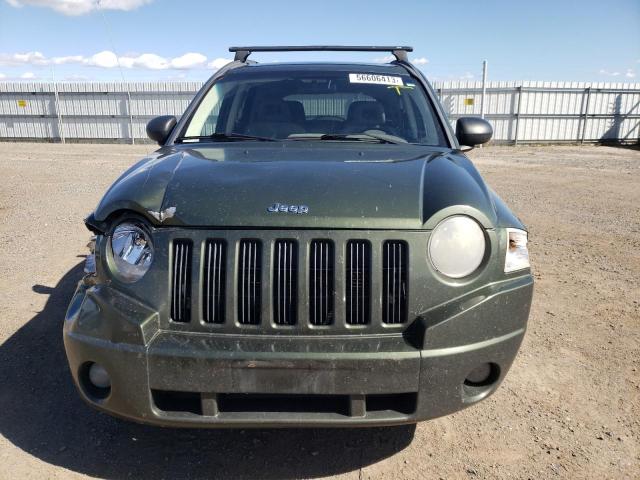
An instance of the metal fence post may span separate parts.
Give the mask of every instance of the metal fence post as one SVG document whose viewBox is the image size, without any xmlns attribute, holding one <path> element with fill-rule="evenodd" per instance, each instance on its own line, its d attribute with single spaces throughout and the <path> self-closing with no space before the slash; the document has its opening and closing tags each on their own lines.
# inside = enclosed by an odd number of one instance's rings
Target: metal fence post
<svg viewBox="0 0 640 480">
<path fill-rule="evenodd" d="M 132 106 L 130 90 L 128 86 L 127 87 L 127 108 L 129 115 L 129 123 L 130 127 L 131 143 L 133 145 L 135 145 L 135 138 L 133 120 Z"/>
<path fill-rule="evenodd" d="M 485 116 L 485 100 L 486 92 L 487 70 L 487 61 L 485 60 L 483 62 L 482 79 L 482 83 L 481 104 L 480 115 L 484 120 Z"/>
<path fill-rule="evenodd" d="M 522 98 L 523 88 L 522 86 L 518 86 L 516 90 L 517 90 L 518 94 L 518 98 L 516 114 L 516 121 L 514 139 L 514 145 L 518 145 L 519 123 L 520 119 L 521 107 L 521 102 Z"/>
<path fill-rule="evenodd" d="M 60 140 L 62 144 L 65 144 L 65 138 L 63 128 L 62 118 L 60 110 L 59 98 L 59 94 L 57 86 L 57 83 L 54 76 L 53 86 L 54 90 L 54 112 L 56 116 L 57 120 L 57 124 L 58 132 L 60 136 Z"/>
<path fill-rule="evenodd" d="M 582 126 L 581 143 L 582 144 L 584 144 L 585 140 L 586 132 L 586 128 L 589 111 L 589 107 L 591 94 L 591 86 L 589 86 L 585 91 L 586 95 L 586 99 L 585 106 L 583 122 Z"/>
</svg>

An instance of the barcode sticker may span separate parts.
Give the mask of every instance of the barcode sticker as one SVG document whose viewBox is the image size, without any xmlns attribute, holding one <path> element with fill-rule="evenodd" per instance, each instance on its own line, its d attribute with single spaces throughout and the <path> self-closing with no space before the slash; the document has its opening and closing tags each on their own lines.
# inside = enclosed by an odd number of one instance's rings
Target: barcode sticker
<svg viewBox="0 0 640 480">
<path fill-rule="evenodd" d="M 373 84 L 384 85 L 399 86 L 403 86 L 403 82 L 401 77 L 390 76 L 384 75 L 375 74 L 357 73 L 350 73 L 349 76 L 350 83 L 358 83 Z"/>
</svg>

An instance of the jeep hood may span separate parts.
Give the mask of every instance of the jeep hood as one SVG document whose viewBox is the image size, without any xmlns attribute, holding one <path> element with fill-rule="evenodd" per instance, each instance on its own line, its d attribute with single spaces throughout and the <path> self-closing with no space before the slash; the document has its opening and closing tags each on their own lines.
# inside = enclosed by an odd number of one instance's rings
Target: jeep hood
<svg viewBox="0 0 640 480">
<path fill-rule="evenodd" d="M 470 208 L 481 214 L 481 221 L 488 228 L 499 226 L 503 219 L 512 226 L 521 225 L 487 187 L 471 162 L 463 154 L 446 149 L 407 145 L 291 143 L 274 146 L 261 144 L 187 145 L 164 147 L 125 172 L 107 192 L 94 213 L 94 221 L 103 222 L 111 215 L 122 210 L 131 210 L 147 217 L 152 222 L 161 226 L 299 228 L 422 229 L 433 214 L 445 208 L 458 207 L 465 212 Z M 268 208 L 275 203 L 308 207 L 308 213 L 269 212 Z"/>
</svg>

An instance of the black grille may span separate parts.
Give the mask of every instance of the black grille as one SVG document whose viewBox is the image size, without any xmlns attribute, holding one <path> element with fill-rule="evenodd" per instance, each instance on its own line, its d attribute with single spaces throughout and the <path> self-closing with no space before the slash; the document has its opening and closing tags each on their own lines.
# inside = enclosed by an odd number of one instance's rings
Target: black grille
<svg viewBox="0 0 640 480">
<path fill-rule="evenodd" d="M 329 325 L 333 324 L 334 318 L 334 247 L 332 242 L 328 240 L 316 240 L 311 242 L 309 264 L 309 316 L 311 325 Z"/>
<path fill-rule="evenodd" d="M 260 323 L 261 315 L 261 243 L 257 240 L 242 240 L 239 245 L 238 272 L 238 322 L 242 324 L 247 324 L 256 325 Z"/>
<path fill-rule="evenodd" d="M 191 282 L 192 252 L 193 248 L 191 240 L 175 240 L 173 243 L 173 257 L 172 280 L 171 320 L 178 322 L 189 322 L 191 314 Z"/>
<path fill-rule="evenodd" d="M 183 323 L 175 329 L 185 329 L 185 323 L 193 322 L 197 312 L 197 331 L 206 331 L 206 325 L 220 333 L 246 332 L 261 333 L 278 333 L 273 329 L 282 326 L 310 333 L 309 327 L 324 327 L 320 330 L 357 333 L 352 327 L 362 327 L 373 334 L 388 331 L 390 327 L 404 329 L 411 319 L 409 296 L 411 240 L 383 238 L 379 232 L 360 239 L 348 239 L 346 231 L 329 238 L 306 233 L 292 239 L 285 231 L 277 233 L 266 233 L 264 238 L 237 238 L 236 233 L 227 237 L 224 232 L 213 232 L 201 239 L 172 238 L 169 250 L 169 275 L 168 322 Z"/>
<path fill-rule="evenodd" d="M 370 294 L 371 272 L 371 250 L 370 243 L 365 240 L 352 240 L 347 243 L 346 260 L 346 320 L 348 324 L 368 324 L 370 320 Z"/>
<path fill-rule="evenodd" d="M 407 268 L 408 264 L 407 243 L 400 241 L 386 241 L 383 246 L 383 290 L 382 294 L 383 304 L 383 322 L 393 324 L 404 323 L 407 318 Z"/>
<path fill-rule="evenodd" d="M 226 246 L 224 240 L 207 240 L 205 244 L 204 259 L 203 284 L 203 313 L 204 321 L 208 323 L 224 323 L 225 309 L 225 270 Z"/>
<path fill-rule="evenodd" d="M 297 246 L 295 242 L 291 240 L 277 240 L 274 245 L 273 274 L 273 285 L 272 283 L 273 296 L 274 322 L 279 325 L 295 325 L 297 321 L 297 273 L 298 269 L 297 252 Z"/>
</svg>

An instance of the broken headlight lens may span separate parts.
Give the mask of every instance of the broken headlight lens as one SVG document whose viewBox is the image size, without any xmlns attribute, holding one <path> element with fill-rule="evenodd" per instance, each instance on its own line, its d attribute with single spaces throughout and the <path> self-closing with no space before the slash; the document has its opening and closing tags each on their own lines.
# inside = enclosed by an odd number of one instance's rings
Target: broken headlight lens
<svg viewBox="0 0 640 480">
<path fill-rule="evenodd" d="M 471 218 L 466 216 L 452 216 L 440 222 L 432 232 L 429 242 L 428 251 L 430 260 L 435 269 L 447 276 L 453 278 L 463 278 L 474 272 L 480 266 L 485 255 L 486 247 L 485 234 L 479 224 Z"/>
<path fill-rule="evenodd" d="M 113 232 L 110 243 L 114 269 L 117 276 L 122 280 L 129 283 L 137 281 L 142 278 L 149 269 L 152 263 L 154 254 L 153 246 L 149 234 L 139 225 L 132 223 L 126 222 L 117 226 Z"/>
<path fill-rule="evenodd" d="M 528 238 L 527 232 L 517 229 L 511 229 L 506 229 L 508 240 L 505 263 L 504 272 L 507 273 L 528 268 L 530 268 L 530 264 L 528 248 L 527 246 Z"/>
</svg>

